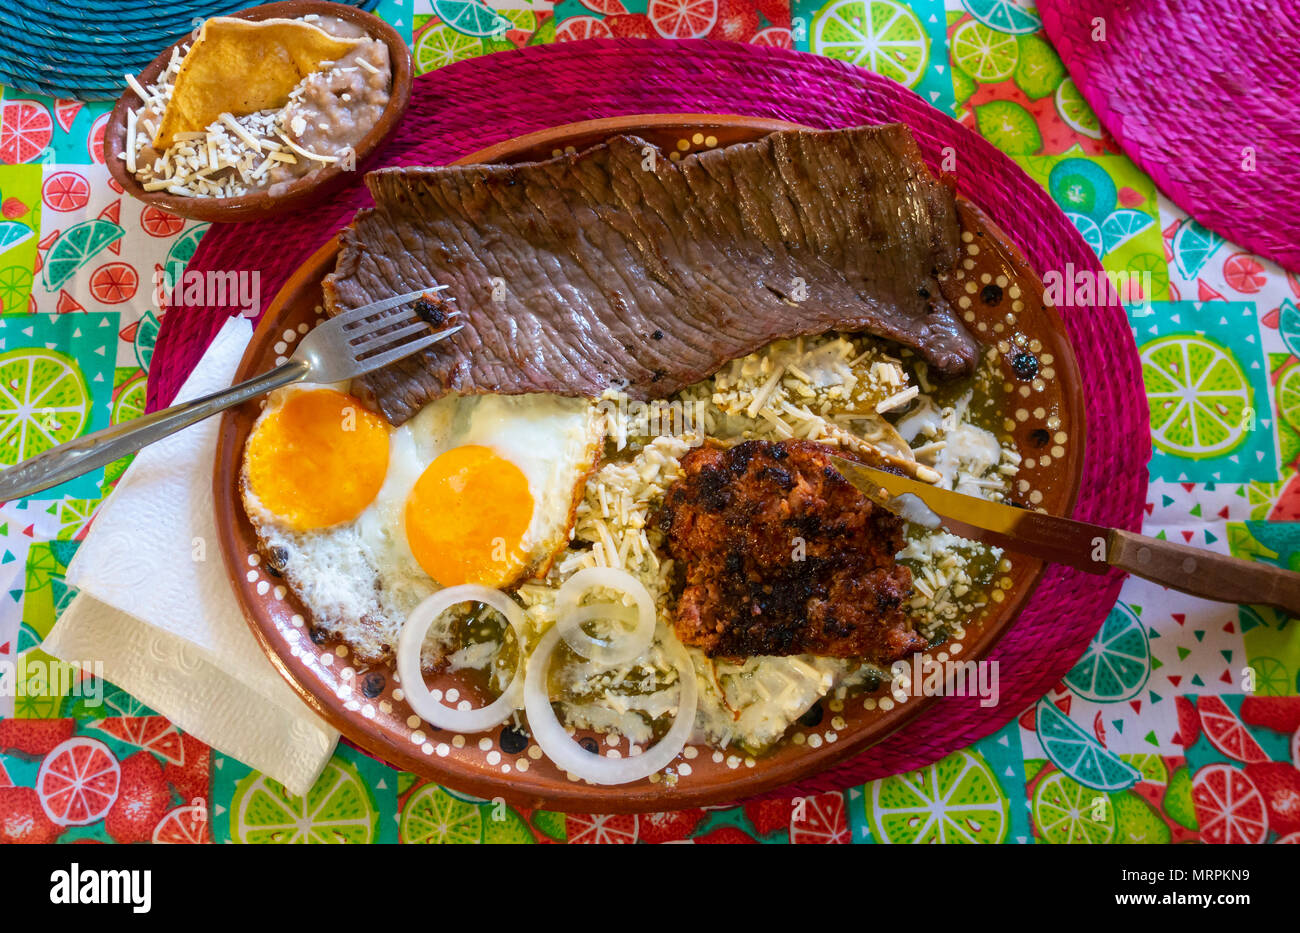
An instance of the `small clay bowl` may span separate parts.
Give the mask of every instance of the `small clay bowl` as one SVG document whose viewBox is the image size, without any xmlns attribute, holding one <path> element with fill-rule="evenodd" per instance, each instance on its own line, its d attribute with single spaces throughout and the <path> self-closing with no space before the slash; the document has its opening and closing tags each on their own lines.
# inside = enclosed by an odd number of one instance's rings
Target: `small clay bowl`
<svg viewBox="0 0 1300 933">
<path fill-rule="evenodd" d="M 377 121 L 356 147 L 356 171 L 348 171 L 334 164 L 324 166 L 281 187 L 273 197 L 266 189 L 235 197 L 219 198 L 184 197 L 161 191 L 145 191 L 135 176 L 127 171 L 124 157 L 127 113 L 144 103 L 129 86 L 116 103 L 105 129 L 105 156 L 110 172 L 126 192 L 138 200 L 180 216 L 203 221 L 236 222 L 253 220 L 292 210 L 312 201 L 316 201 L 360 180 L 368 162 L 397 127 L 409 103 L 413 76 L 411 54 L 401 36 L 384 21 L 355 7 L 318 0 L 287 0 L 242 10 L 230 16 L 257 21 L 275 18 L 298 18 L 310 14 L 336 17 L 360 25 L 368 35 L 384 42 L 388 47 L 392 73 L 389 103 Z M 163 51 L 149 66 L 136 76 L 142 86 L 148 87 L 168 65 L 174 48 L 192 41 L 188 36 Z"/>
</svg>

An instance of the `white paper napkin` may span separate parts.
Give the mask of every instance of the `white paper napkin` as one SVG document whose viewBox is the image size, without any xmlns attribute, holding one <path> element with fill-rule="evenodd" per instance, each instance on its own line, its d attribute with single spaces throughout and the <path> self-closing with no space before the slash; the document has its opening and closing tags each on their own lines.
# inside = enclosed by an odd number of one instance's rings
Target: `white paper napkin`
<svg viewBox="0 0 1300 933">
<path fill-rule="evenodd" d="M 102 662 L 104 676 L 207 744 L 276 779 L 294 794 L 306 794 L 332 754 L 338 735 L 295 695 L 264 655 L 247 625 L 228 580 L 216 536 L 212 494 L 213 463 L 220 417 L 210 418 L 141 451 L 102 507 L 67 571 L 68 582 L 81 590 L 41 646 L 68 663 Z M 177 396 L 180 402 L 228 387 L 251 334 L 250 321 L 234 317 L 227 322 Z"/>
</svg>

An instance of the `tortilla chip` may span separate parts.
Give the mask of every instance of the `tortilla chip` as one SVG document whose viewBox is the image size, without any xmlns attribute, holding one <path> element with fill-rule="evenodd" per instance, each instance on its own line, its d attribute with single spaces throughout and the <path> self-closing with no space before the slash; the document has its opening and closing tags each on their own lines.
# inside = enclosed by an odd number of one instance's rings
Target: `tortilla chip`
<svg viewBox="0 0 1300 933">
<path fill-rule="evenodd" d="M 172 144 L 176 133 L 200 132 L 226 112 L 236 117 L 286 105 L 289 93 L 306 75 L 321 69 L 321 63 L 334 61 L 366 39 L 335 37 L 304 21 L 284 18 L 255 21 L 226 17 L 207 19 L 199 36 L 183 59 L 153 147 L 162 151 Z"/>
</svg>

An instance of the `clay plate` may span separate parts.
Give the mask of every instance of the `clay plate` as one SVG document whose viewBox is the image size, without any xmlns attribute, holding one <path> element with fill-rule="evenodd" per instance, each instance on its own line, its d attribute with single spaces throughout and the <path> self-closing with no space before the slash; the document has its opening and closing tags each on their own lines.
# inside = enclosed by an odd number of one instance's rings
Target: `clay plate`
<svg viewBox="0 0 1300 933">
<path fill-rule="evenodd" d="M 259 556 L 255 534 L 244 514 L 237 487 L 242 447 L 261 406 L 256 400 L 224 414 L 215 466 L 214 497 L 220 542 L 232 583 L 251 626 L 267 655 L 306 703 L 355 744 L 396 766 L 485 799 L 500 796 L 522 805 L 585 812 L 649 811 L 719 803 L 739 799 L 804 778 L 872 745 L 924 710 L 927 699 L 893 700 L 885 690 L 832 703 L 816 727 L 794 726 L 779 746 L 759 757 L 718 753 L 706 746 L 688 747 L 671 768 L 675 778 L 606 788 L 568 779 L 530 742 L 521 750 L 512 729 L 503 748 L 503 727 L 471 736 L 438 730 L 419 720 L 403 701 L 391 667 L 358 669 L 352 663 L 345 645 L 313 637 L 307 615 Z M 1058 514 L 1069 514 L 1082 475 L 1084 426 L 1078 374 L 1060 317 L 1042 300 L 1042 283 L 1013 246 L 973 205 L 960 203 L 964 257 L 943 287 L 977 339 L 999 350 L 1006 394 L 1002 436 L 1011 438 L 1027 461 L 1012 489 L 1018 503 Z M 461 159 L 461 163 L 526 161 L 593 144 L 621 131 L 639 134 L 672 153 L 751 140 L 791 124 L 745 117 L 690 115 L 628 116 L 571 124 L 505 142 Z M 236 382 L 276 366 L 318 319 L 321 278 L 334 268 L 338 244 L 331 240 L 298 269 L 268 308 L 241 362 Z M 930 655 L 977 659 L 985 655 L 1027 602 L 1044 569 L 1041 561 L 1009 555 L 987 610 Z M 1010 360 L 1026 352 L 1038 360 L 1038 376 L 1017 377 Z M 429 683 L 444 690 L 458 683 L 445 676 Z"/>
<path fill-rule="evenodd" d="M 392 73 L 389 103 L 376 123 L 356 146 L 357 171 L 346 171 L 336 164 L 327 165 L 287 184 L 274 196 L 264 190 L 229 198 L 202 198 L 178 196 L 162 191 L 146 192 L 121 158 L 125 143 L 127 111 L 138 108 L 143 102 L 129 86 L 118 100 L 105 127 L 105 156 L 110 172 L 128 195 L 174 214 L 201 221 L 232 222 L 252 220 L 282 213 L 321 199 L 349 185 L 360 181 L 381 144 L 395 131 L 409 103 L 412 83 L 412 62 L 410 52 L 401 36 L 383 20 L 355 7 L 318 0 L 284 0 L 227 15 L 257 21 L 274 18 L 298 18 L 308 14 L 333 16 L 360 25 L 371 37 L 382 40 L 388 48 Z M 147 90 L 169 63 L 173 48 L 193 41 L 189 35 L 164 51 L 136 77 Z"/>
</svg>

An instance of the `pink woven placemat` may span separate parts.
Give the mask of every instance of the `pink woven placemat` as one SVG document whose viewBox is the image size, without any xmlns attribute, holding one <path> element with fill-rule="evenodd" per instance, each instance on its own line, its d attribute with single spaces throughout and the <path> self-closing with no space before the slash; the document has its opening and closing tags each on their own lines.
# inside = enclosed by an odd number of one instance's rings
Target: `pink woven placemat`
<svg viewBox="0 0 1300 933">
<path fill-rule="evenodd" d="M 1005 230 L 1039 272 L 1066 269 L 1102 271 L 1094 254 L 1046 193 L 996 149 L 901 86 L 867 71 L 827 59 L 777 49 L 699 41 L 601 40 L 529 48 L 460 62 L 417 79 L 406 121 L 381 158 L 386 165 L 442 164 L 496 142 L 555 125 L 605 116 L 682 112 L 736 114 L 778 118 L 825 128 L 896 121 L 908 124 L 935 171 L 948 147 L 956 154 L 958 187 Z M 949 698 L 935 702 L 924 715 L 871 750 L 799 786 L 799 792 L 837 788 L 923 766 L 1000 728 L 1057 683 L 1081 655 L 1118 593 L 1122 576 L 1094 577 L 1060 567 L 1049 568 L 1033 600 L 991 656 L 999 662 L 1001 702 L 994 708 L 980 708 L 977 698 Z M 1139 528 L 1150 452 L 1147 411 L 1136 354 L 1124 310 L 1114 304 L 1062 309 L 1082 374 L 1087 408 L 1086 468 L 1074 515 L 1094 523 Z M 370 199 L 359 186 L 309 210 L 253 224 L 214 227 L 203 239 L 190 269 L 259 270 L 264 307 L 290 273 Z M 150 408 L 167 403 L 233 308 L 216 307 L 166 314 L 149 377 Z"/>
<path fill-rule="evenodd" d="M 1047 33 L 1086 100 L 1127 155 L 1150 175 L 1163 193 L 1205 226 L 1290 270 L 1300 272 L 1300 199 L 1296 195 L 1297 166 L 1300 162 L 1300 74 L 1295 59 L 1300 46 L 1300 0 L 1038 0 L 1038 10 Z"/>
</svg>

